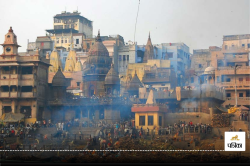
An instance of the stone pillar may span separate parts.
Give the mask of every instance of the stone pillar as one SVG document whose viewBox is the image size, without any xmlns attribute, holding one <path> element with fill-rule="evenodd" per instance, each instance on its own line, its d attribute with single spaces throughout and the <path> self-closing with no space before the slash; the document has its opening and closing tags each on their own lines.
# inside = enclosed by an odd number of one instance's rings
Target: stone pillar
<svg viewBox="0 0 250 166">
<path fill-rule="evenodd" d="M 104 119 L 107 123 L 111 123 L 112 119 L 112 109 L 110 108 L 108 108 L 104 110 Z"/>
<path fill-rule="evenodd" d="M 94 112 L 95 116 L 95 120 L 99 120 L 99 116 L 100 112 L 99 110 L 95 110 L 95 114 Z"/>
<path fill-rule="evenodd" d="M 15 101 L 13 99 L 11 102 L 11 107 L 12 113 L 15 113 Z"/>
<path fill-rule="evenodd" d="M 2 101 L 0 101 L 0 116 L 4 115 L 3 114 L 3 108 Z"/>
<path fill-rule="evenodd" d="M 21 107 L 19 104 L 17 107 L 16 113 L 20 113 Z"/>
<path fill-rule="evenodd" d="M 37 106 L 38 108 L 37 103 L 36 101 L 32 101 L 31 110 L 31 118 L 37 118 Z"/>
<path fill-rule="evenodd" d="M 209 108 L 210 114 L 210 119 L 212 119 L 214 111 L 213 108 Z"/>
</svg>

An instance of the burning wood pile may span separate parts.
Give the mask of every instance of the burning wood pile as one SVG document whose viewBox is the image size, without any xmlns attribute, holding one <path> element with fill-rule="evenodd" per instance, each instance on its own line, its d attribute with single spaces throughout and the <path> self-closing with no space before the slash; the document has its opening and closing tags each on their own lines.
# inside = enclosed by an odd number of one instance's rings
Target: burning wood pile
<svg viewBox="0 0 250 166">
<path fill-rule="evenodd" d="M 227 113 L 224 113 L 220 114 L 214 114 L 212 118 L 212 127 L 220 127 L 218 128 L 225 127 L 229 127 L 230 125 L 230 117 L 231 115 Z"/>
</svg>

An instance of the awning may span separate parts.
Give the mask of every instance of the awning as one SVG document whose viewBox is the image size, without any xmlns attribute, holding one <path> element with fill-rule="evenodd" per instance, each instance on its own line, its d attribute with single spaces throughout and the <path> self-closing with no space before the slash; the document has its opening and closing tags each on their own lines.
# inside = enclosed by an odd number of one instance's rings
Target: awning
<svg viewBox="0 0 250 166">
<path fill-rule="evenodd" d="M 18 122 L 22 120 L 22 118 L 23 120 L 25 115 L 21 113 L 6 113 L 2 115 L 2 121 L 6 123 L 14 122 Z"/>
<path fill-rule="evenodd" d="M 250 109 L 242 105 L 238 108 L 243 111 L 248 111 Z"/>
<path fill-rule="evenodd" d="M 1 63 L 0 66 L 18 66 L 20 64 L 16 63 Z"/>
</svg>

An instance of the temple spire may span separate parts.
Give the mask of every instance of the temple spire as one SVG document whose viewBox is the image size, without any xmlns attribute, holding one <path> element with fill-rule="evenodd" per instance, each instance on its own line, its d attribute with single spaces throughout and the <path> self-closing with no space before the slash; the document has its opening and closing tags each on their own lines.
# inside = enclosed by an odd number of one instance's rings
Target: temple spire
<svg viewBox="0 0 250 166">
<path fill-rule="evenodd" d="M 100 35 L 100 30 L 98 30 L 98 34 L 96 38 L 97 43 L 98 42 L 101 42 L 102 41 Z"/>
</svg>

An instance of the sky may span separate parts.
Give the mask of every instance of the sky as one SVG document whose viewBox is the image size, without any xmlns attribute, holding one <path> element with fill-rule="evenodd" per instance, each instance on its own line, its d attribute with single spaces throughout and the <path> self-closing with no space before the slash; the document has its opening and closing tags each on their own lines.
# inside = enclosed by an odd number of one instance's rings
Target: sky
<svg viewBox="0 0 250 166">
<path fill-rule="evenodd" d="M 4 43 L 4 36 L 8 31 L 11 25 L 14 31 L 17 36 L 18 44 L 23 46 L 19 48 L 19 52 L 25 52 L 27 47 L 27 41 L 34 42 L 37 36 L 45 36 L 45 29 L 53 29 L 53 16 L 59 14 L 63 11 L 71 12 L 78 9 L 81 15 L 93 21 L 93 35 L 97 35 L 99 28 L 101 36 L 105 36 L 118 34 L 122 36 L 126 42 L 130 40 L 134 42 L 134 36 L 138 45 L 147 44 L 148 34 L 150 30 L 151 40 L 153 44 L 182 42 L 187 45 L 192 53 L 194 49 L 207 49 L 211 46 L 221 46 L 223 41 L 223 35 L 249 34 L 249 18 L 250 12 L 249 0 L 140 0 L 140 5 L 138 0 L 0 0 L 0 43 Z M 136 28 L 135 34 L 135 26 L 138 7 L 139 3 L 139 9 Z"/>
</svg>

